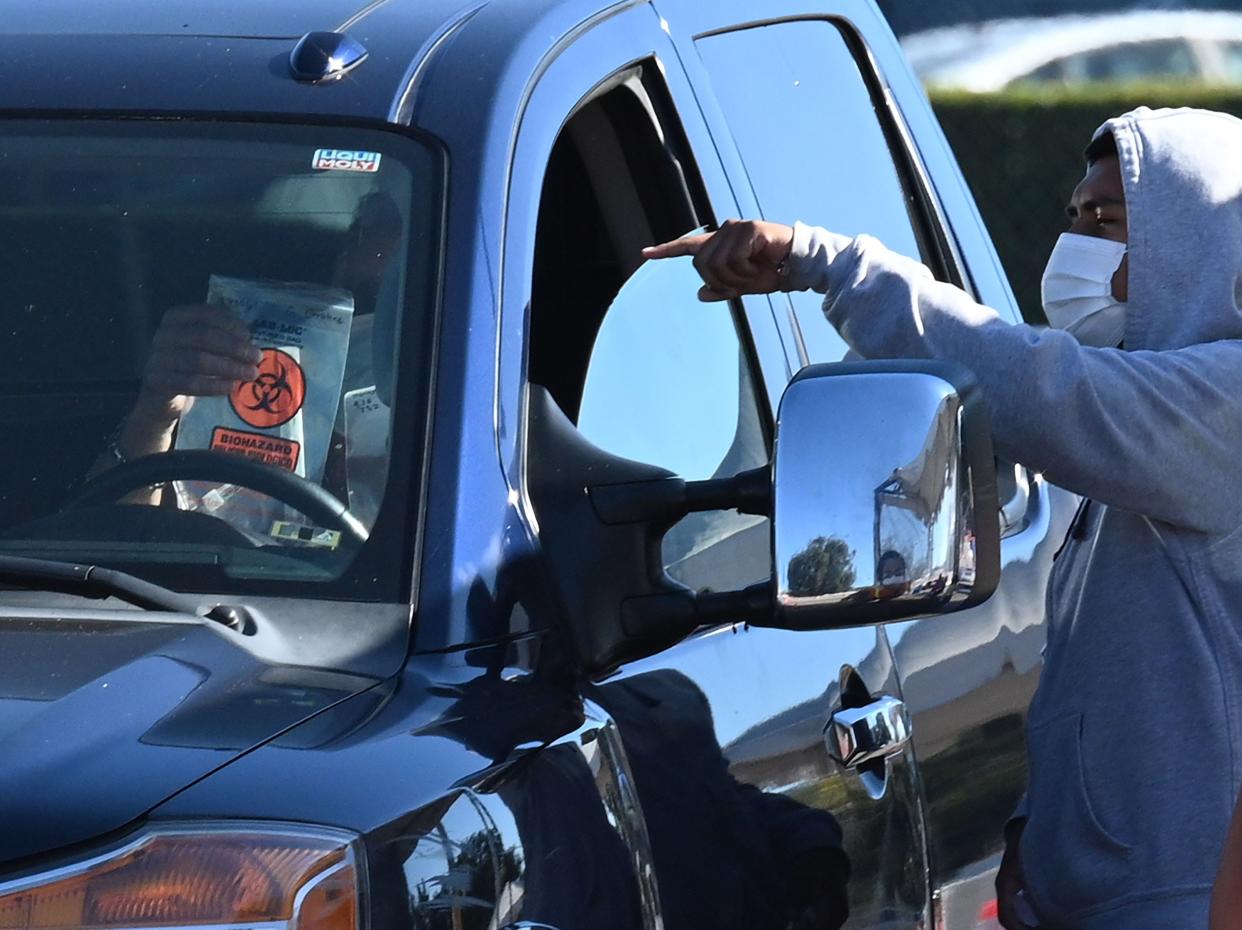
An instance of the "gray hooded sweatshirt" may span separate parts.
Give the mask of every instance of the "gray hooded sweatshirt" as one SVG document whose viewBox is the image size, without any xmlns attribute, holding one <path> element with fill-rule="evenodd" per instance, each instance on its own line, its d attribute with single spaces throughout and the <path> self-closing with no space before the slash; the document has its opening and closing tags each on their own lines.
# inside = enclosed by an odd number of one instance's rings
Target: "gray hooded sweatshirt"
<svg viewBox="0 0 1242 930">
<path fill-rule="evenodd" d="M 1083 347 L 1068 333 L 1011 325 L 952 285 L 935 281 L 927 268 L 864 236 L 851 240 L 798 223 L 790 266 L 793 287 L 821 291 L 826 315 L 854 350 L 867 358 L 929 357 L 956 361 L 973 370 L 984 389 L 998 453 L 1093 501 L 1055 563 L 1049 585 L 1046 664 L 1027 724 L 1030 775 L 1022 855 L 1028 892 L 1045 924 L 1077 930 L 1179 930 L 1206 927 L 1210 890 L 1242 773 L 1242 309 L 1242 121 L 1226 115 L 1186 109 L 1153 111 L 1143 108 L 1103 124 L 1116 138 L 1129 215 L 1129 285 L 1124 350 Z"/>
</svg>

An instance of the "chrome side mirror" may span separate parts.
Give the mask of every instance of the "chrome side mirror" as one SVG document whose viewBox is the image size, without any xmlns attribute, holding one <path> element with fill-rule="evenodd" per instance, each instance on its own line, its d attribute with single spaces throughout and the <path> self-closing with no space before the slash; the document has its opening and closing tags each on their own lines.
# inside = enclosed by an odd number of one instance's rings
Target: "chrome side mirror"
<svg viewBox="0 0 1242 930">
<path fill-rule="evenodd" d="M 963 369 L 938 362 L 889 361 L 822 365 L 805 368 L 787 387 L 780 406 L 773 470 L 772 529 L 776 579 L 774 625 L 794 630 L 856 625 L 957 610 L 982 602 L 994 591 L 1000 576 L 998 507 L 989 422 L 973 377 Z"/>
</svg>

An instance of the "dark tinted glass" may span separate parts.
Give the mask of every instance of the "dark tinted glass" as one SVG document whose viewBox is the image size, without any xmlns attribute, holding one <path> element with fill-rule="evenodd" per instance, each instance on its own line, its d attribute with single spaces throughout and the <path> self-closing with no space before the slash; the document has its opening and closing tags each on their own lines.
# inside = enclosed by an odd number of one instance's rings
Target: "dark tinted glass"
<svg viewBox="0 0 1242 930">
<path fill-rule="evenodd" d="M 870 233 L 898 252 L 919 258 L 920 247 L 911 222 L 909 205 L 868 88 L 853 53 L 838 28 L 823 19 L 786 22 L 706 37 L 696 44 L 747 170 L 764 218 L 791 225 L 796 219 L 849 235 Z M 839 360 L 846 352 L 844 344 L 823 317 L 819 295 L 795 292 L 790 297 L 811 361 Z"/>
<path fill-rule="evenodd" d="M 0 265 L 0 427 L 12 438 L 0 482 L 0 552 L 109 564 L 177 587 L 300 594 L 345 593 L 351 571 L 369 582 L 348 592 L 362 599 L 391 597 L 399 581 L 387 567 L 405 547 L 412 450 L 390 430 L 396 380 L 394 355 L 404 329 L 413 337 L 428 317 L 436 230 L 426 225 L 440 194 L 435 159 L 424 145 L 380 131 L 284 125 L 48 121 L 6 123 L 0 170 L 0 216 L 5 220 Z M 247 467 L 256 462 L 330 494 L 348 507 L 361 530 L 352 537 L 342 523 L 247 486 Z M 162 455 L 157 484 L 76 507 L 76 496 L 121 473 L 117 453 Z M 195 482 L 166 452 L 196 451 L 229 462 L 230 478 Z M 410 356 L 408 385 L 420 380 L 421 363 Z"/>
</svg>

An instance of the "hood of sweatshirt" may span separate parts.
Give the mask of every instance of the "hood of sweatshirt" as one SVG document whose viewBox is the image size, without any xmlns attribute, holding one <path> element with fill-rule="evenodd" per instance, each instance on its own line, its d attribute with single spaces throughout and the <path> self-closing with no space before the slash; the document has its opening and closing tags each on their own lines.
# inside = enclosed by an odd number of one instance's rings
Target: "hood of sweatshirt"
<svg viewBox="0 0 1242 930">
<path fill-rule="evenodd" d="M 1242 337 L 1242 121 L 1228 114 L 1188 108 L 1155 110 L 1143 107 L 1105 122 L 1094 135 L 1111 132 L 1116 140 L 1127 205 L 1129 236 L 1129 279 L 1125 344 L 1127 349 L 1175 349 L 1195 344 Z"/>
</svg>

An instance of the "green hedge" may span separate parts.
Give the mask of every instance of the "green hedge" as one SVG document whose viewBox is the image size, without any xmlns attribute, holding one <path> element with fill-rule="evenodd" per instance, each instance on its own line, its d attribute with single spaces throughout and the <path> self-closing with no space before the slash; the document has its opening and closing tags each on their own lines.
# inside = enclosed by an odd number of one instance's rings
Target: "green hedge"
<svg viewBox="0 0 1242 930">
<path fill-rule="evenodd" d="M 1024 314 L 1031 321 L 1043 321 L 1038 286 L 1048 254 L 1057 236 L 1066 229 L 1064 206 L 1086 167 L 1081 154 L 1096 128 L 1108 118 L 1139 106 L 1194 106 L 1226 111 L 1242 116 L 1242 88 L 1219 88 L 1196 85 L 1128 85 L 1098 85 L 1050 90 L 1023 88 L 992 94 L 938 91 L 932 93 L 932 103 L 978 202 Z"/>
</svg>

